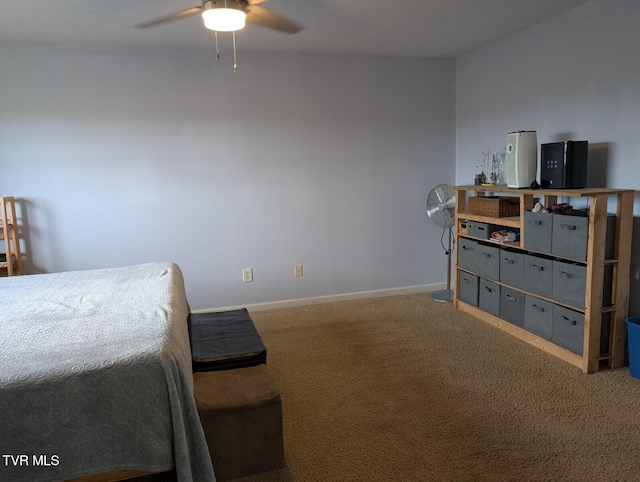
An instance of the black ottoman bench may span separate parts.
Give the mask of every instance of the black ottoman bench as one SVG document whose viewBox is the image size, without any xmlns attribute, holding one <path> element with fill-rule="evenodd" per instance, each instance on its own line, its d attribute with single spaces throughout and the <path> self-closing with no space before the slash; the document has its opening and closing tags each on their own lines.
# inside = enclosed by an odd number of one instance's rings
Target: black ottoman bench
<svg viewBox="0 0 640 482">
<path fill-rule="evenodd" d="M 266 363 L 267 350 L 249 315 L 248 310 L 244 308 L 236 310 L 206 313 L 193 313 L 189 315 L 189 334 L 191 346 L 193 371 L 198 372 L 215 371 L 254 366 Z"/>
</svg>

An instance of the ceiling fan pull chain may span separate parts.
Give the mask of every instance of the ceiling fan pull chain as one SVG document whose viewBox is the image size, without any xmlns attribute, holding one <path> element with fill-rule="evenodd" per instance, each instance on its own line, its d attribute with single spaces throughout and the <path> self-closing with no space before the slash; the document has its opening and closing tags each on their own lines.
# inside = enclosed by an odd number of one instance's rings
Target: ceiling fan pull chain
<svg viewBox="0 0 640 482">
<path fill-rule="evenodd" d="M 234 73 L 237 73 L 238 71 L 237 63 L 236 48 L 236 38 L 235 31 L 232 31 L 233 54 L 234 60 Z"/>
<path fill-rule="evenodd" d="M 215 48 L 216 60 L 219 60 L 220 58 L 218 43 L 218 40 L 217 31 L 214 32 L 215 44 Z"/>
</svg>

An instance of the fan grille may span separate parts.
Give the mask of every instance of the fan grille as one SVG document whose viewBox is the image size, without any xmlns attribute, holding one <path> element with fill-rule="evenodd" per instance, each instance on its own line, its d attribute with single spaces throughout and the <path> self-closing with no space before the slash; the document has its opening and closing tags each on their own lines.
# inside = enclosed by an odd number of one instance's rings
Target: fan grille
<svg viewBox="0 0 640 482">
<path fill-rule="evenodd" d="M 455 213 L 454 209 L 455 205 L 455 198 L 454 191 L 450 189 L 446 184 L 439 184 L 432 189 L 428 196 L 426 204 L 428 216 L 439 226 L 444 228 L 448 228 L 453 226 L 455 218 Z"/>
</svg>

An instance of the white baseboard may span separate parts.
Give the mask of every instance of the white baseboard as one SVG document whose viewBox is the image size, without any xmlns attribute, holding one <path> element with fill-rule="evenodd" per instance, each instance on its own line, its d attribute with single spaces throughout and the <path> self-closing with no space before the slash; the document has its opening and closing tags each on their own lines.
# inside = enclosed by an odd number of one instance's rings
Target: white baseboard
<svg viewBox="0 0 640 482">
<path fill-rule="evenodd" d="M 261 303 L 233 306 L 205 309 L 193 310 L 193 313 L 200 313 L 231 310 L 245 308 L 250 311 L 258 311 L 299 306 L 334 302 L 359 299 L 411 294 L 435 291 L 439 290 L 446 289 L 446 283 L 436 283 L 436 284 L 412 286 L 377 290 L 348 293 L 288 300 Z"/>
</svg>

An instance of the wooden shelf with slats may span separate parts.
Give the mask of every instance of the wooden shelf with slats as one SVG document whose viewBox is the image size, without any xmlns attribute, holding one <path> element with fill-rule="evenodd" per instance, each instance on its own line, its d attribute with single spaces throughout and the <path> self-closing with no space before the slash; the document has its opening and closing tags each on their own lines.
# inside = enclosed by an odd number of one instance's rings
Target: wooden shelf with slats
<svg viewBox="0 0 640 482">
<path fill-rule="evenodd" d="M 511 189 L 505 186 L 488 186 L 467 185 L 449 187 L 456 192 L 455 230 L 457 236 L 469 237 L 461 228 L 461 222 L 470 220 L 520 229 L 520 241 L 508 246 L 524 252 L 524 241 L 526 234 L 524 212 L 531 209 L 538 198 L 546 207 L 555 204 L 558 197 L 585 198 L 589 204 L 586 279 L 583 355 L 579 355 L 556 345 L 550 341 L 484 311 L 459 299 L 458 242 L 454 251 L 456 280 L 454 286 L 454 307 L 466 312 L 581 369 L 586 373 L 597 372 L 604 361 L 611 368 L 623 367 L 626 333 L 625 321 L 628 309 L 630 265 L 634 194 L 634 190 L 599 188 L 575 189 Z M 484 196 L 488 193 L 519 197 L 521 216 L 504 218 L 475 215 L 468 212 L 468 193 L 473 193 L 477 196 Z M 605 245 L 608 202 L 616 198 L 615 252 L 613 259 L 605 259 Z M 603 282 L 605 265 L 613 265 L 612 305 L 603 307 Z M 601 323 L 602 313 L 611 313 L 608 353 L 600 353 Z"/>
<path fill-rule="evenodd" d="M 7 276 L 22 275 L 23 271 L 22 259 L 20 251 L 20 242 L 18 234 L 18 229 L 15 206 L 15 201 L 13 197 L 0 197 L 0 239 L 4 245 L 4 255 L 0 260 L 0 271 L 4 271 Z"/>
</svg>

